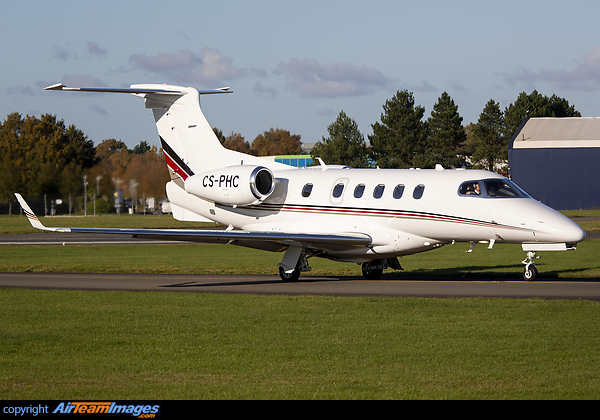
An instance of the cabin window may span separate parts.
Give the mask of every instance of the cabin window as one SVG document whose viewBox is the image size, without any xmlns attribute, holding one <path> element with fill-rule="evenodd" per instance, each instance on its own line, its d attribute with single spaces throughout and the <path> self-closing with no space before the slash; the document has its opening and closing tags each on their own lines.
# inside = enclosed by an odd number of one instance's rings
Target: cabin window
<svg viewBox="0 0 600 420">
<path fill-rule="evenodd" d="M 426 187 L 422 184 L 416 186 L 413 192 L 413 197 L 414 199 L 418 199 L 422 198 L 425 188 Z"/>
<path fill-rule="evenodd" d="M 309 183 L 305 185 L 302 190 L 302 197 L 309 197 L 312 191 L 313 185 L 312 183 Z"/>
<path fill-rule="evenodd" d="M 395 199 L 399 199 L 402 197 L 404 190 L 405 186 L 402 184 L 400 184 L 396 186 L 393 192 L 393 198 Z"/>
<path fill-rule="evenodd" d="M 385 185 L 381 184 L 380 184 L 376 186 L 373 193 L 373 197 L 377 199 L 381 198 L 383 194 L 385 187 Z"/>
<path fill-rule="evenodd" d="M 356 198 L 360 198 L 363 196 L 365 188 L 365 186 L 364 184 L 361 184 L 357 185 L 354 191 L 354 197 Z"/>
<path fill-rule="evenodd" d="M 334 188 L 332 194 L 334 198 L 338 198 L 341 197 L 344 189 L 344 184 L 342 183 L 338 183 Z"/>
</svg>

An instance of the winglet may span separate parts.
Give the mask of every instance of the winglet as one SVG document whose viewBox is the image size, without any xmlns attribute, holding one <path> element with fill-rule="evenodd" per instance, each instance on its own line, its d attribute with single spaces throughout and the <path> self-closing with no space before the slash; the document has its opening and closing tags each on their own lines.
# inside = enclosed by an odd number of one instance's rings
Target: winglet
<svg viewBox="0 0 600 420">
<path fill-rule="evenodd" d="M 48 228 L 43 225 L 20 194 L 18 193 L 14 193 L 18 201 L 30 222 L 33 227 L 37 229 L 48 231 L 67 231 L 63 228 Z"/>
</svg>

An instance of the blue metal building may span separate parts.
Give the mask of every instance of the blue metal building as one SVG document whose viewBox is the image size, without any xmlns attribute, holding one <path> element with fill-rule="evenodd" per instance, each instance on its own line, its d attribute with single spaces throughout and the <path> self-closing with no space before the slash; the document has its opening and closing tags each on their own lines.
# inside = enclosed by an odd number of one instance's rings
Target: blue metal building
<svg viewBox="0 0 600 420">
<path fill-rule="evenodd" d="M 509 163 L 509 177 L 534 198 L 557 210 L 570 210 L 596 208 L 600 207 L 600 118 L 531 118 L 524 121 L 510 141 L 508 153 Z"/>
</svg>

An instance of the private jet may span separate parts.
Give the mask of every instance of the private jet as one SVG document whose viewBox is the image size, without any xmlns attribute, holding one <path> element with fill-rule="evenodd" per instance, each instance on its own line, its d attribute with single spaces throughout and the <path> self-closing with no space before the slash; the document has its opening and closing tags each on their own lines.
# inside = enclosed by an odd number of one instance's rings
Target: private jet
<svg viewBox="0 0 600 420">
<path fill-rule="evenodd" d="M 526 281 L 534 281 L 538 274 L 535 262 L 538 251 L 573 250 L 585 237 L 585 232 L 573 221 L 531 197 L 510 180 L 496 173 L 483 170 L 445 169 L 438 164 L 435 169 L 358 169 L 342 166 L 328 165 L 319 158 L 319 166 L 299 168 L 223 148 L 201 110 L 200 96 L 233 93 L 228 88 L 200 91 L 192 87 L 152 84 L 138 84 L 125 88 L 74 88 L 56 84 L 44 89 L 52 91 L 125 93 L 143 98 L 146 108 L 152 110 L 170 176 L 166 191 L 175 219 L 182 221 L 211 220 L 228 227 L 222 230 L 144 229 L 45 227 L 19 194 L 15 195 L 34 228 L 57 232 L 125 234 L 135 238 L 229 244 L 283 253 L 278 272 L 283 281 L 297 281 L 302 273 L 310 270 L 308 259 L 314 257 L 361 264 L 365 279 L 379 279 L 387 268 L 402 270 L 398 257 L 436 249 L 441 246 L 458 243 L 469 243 L 469 253 L 478 243 L 486 243 L 490 249 L 497 243 L 517 243 L 526 253 L 523 276 Z"/>
</svg>

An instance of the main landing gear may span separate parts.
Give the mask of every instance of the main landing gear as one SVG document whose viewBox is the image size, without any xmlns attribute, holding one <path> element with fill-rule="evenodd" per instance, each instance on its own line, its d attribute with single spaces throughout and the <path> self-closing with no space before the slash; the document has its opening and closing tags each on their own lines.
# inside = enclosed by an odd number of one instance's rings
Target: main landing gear
<svg viewBox="0 0 600 420">
<path fill-rule="evenodd" d="M 302 272 L 310 271 L 312 269 L 309 265 L 308 260 L 305 253 L 303 251 L 299 258 L 295 267 L 292 271 L 286 271 L 283 266 L 279 265 L 279 273 L 280 277 L 283 282 L 293 282 L 298 281 L 301 273 Z"/>
<path fill-rule="evenodd" d="M 311 270 L 311 267 L 309 266 L 308 259 L 304 250 L 296 250 L 292 249 L 289 254 L 290 258 L 296 258 L 296 254 L 299 254 L 294 270 L 286 270 L 285 267 L 293 266 L 293 260 L 288 259 L 287 264 L 283 260 L 279 267 L 279 273 L 280 277 L 283 282 L 293 282 L 298 281 L 302 272 L 306 272 Z M 384 269 L 391 268 L 395 270 L 403 270 L 397 258 L 389 258 L 387 259 L 378 259 L 362 263 L 362 273 L 365 279 L 370 280 L 377 280 L 381 278 Z"/>
<path fill-rule="evenodd" d="M 384 269 L 391 268 L 395 270 L 403 270 L 397 258 L 391 258 L 387 259 L 379 259 L 366 262 L 362 263 L 362 271 L 363 277 L 367 280 L 378 280 L 381 278 Z"/>
<path fill-rule="evenodd" d="M 521 262 L 526 265 L 523 274 L 524 280 L 531 282 L 535 281 L 537 279 L 538 273 L 535 262 L 533 260 L 540 257 L 536 255 L 536 251 L 528 251 L 526 259 Z"/>
</svg>

